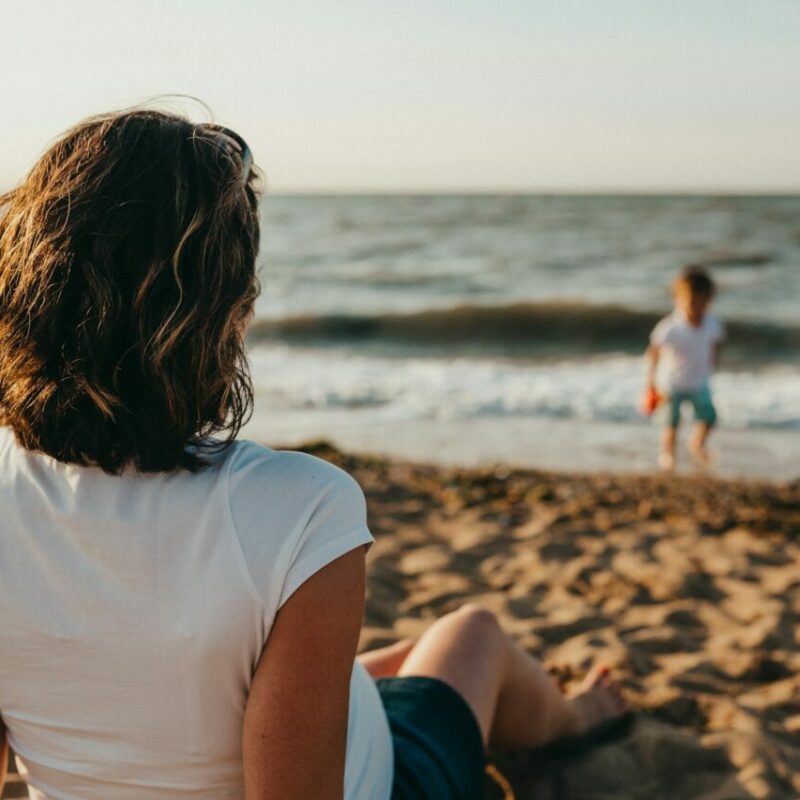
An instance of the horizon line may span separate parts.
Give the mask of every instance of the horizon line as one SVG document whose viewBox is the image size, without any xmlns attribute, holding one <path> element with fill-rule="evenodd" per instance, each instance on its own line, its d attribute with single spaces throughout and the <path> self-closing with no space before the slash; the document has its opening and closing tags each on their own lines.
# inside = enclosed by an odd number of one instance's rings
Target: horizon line
<svg viewBox="0 0 800 800">
<path fill-rule="evenodd" d="M 326 196 L 454 196 L 463 195 L 486 196 L 605 196 L 722 197 L 772 197 L 789 198 L 800 197 L 800 186 L 793 188 L 769 188 L 765 187 L 751 188 L 738 187 L 684 188 L 635 188 L 603 187 L 599 188 L 577 187 L 563 188 L 545 187 L 521 187 L 517 188 L 487 187 L 454 188 L 396 187 L 377 188 L 373 187 L 282 187 L 270 188 L 267 182 L 265 196 L 285 195 Z"/>
<path fill-rule="evenodd" d="M 800 185 L 791 188 L 747 187 L 672 187 L 598 187 L 464 187 L 383 187 L 365 186 L 343 187 L 318 187 L 288 186 L 271 188 L 267 180 L 263 196 L 462 196 L 565 196 L 608 197 L 612 196 L 649 197 L 729 197 L 800 198 Z M 0 194 L 12 191 L 19 183 L 0 188 Z"/>
</svg>

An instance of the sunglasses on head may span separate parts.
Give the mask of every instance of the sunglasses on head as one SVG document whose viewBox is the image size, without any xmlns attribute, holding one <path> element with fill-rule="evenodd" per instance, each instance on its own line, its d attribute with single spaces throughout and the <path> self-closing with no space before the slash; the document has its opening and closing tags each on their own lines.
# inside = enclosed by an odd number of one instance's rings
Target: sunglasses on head
<svg viewBox="0 0 800 800">
<path fill-rule="evenodd" d="M 253 158 L 251 150 L 243 138 L 230 129 L 220 125 L 209 123 L 198 125 L 199 130 L 212 133 L 221 140 L 229 154 L 238 157 L 242 164 L 242 182 L 246 185 L 253 163 Z"/>
</svg>

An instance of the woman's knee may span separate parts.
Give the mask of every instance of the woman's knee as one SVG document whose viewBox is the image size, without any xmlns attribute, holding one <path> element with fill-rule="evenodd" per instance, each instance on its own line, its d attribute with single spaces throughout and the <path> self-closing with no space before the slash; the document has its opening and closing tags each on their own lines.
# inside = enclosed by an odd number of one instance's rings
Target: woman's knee
<svg viewBox="0 0 800 800">
<path fill-rule="evenodd" d="M 475 603 L 468 603 L 446 616 L 447 620 L 458 629 L 459 639 L 476 640 L 485 645 L 502 638 L 503 634 L 498 619 L 493 612 Z"/>
<path fill-rule="evenodd" d="M 459 653 L 461 658 L 466 653 L 480 653 L 483 658 L 491 659 L 498 656 L 502 651 L 505 637 L 494 613 L 474 603 L 469 603 L 439 618 L 425 633 L 420 641 L 420 645 L 413 650 L 409 659 L 412 663 L 428 650 L 432 645 L 440 651 L 443 647 L 448 653 Z"/>
</svg>

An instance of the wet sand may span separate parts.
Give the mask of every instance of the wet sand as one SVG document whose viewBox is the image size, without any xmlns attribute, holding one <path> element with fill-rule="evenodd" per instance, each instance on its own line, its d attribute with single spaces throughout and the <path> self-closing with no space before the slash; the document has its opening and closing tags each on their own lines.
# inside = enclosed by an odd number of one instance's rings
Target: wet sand
<svg viewBox="0 0 800 800">
<path fill-rule="evenodd" d="M 367 407 L 360 409 L 308 410 L 257 413 L 243 434 L 253 440 L 292 445 L 325 437 L 347 453 L 381 453 L 388 457 L 428 462 L 457 467 L 487 467 L 502 463 L 530 469 L 588 473 L 606 471 L 629 474 L 647 474 L 657 468 L 659 429 L 657 422 L 639 424 L 585 421 L 576 419 L 481 417 L 470 419 L 387 419 L 381 407 Z M 727 479 L 786 481 L 800 479 L 800 431 L 777 429 L 736 430 L 722 426 L 711 437 L 712 474 Z M 691 426 L 685 424 L 680 431 L 677 466 L 681 475 L 696 472 L 686 448 Z"/>
<path fill-rule="evenodd" d="M 305 448 L 346 468 L 365 489 L 375 544 L 370 554 L 368 596 L 362 651 L 420 633 L 438 616 L 472 600 L 496 611 L 507 631 L 550 666 L 568 670 L 576 680 L 597 660 L 610 665 L 621 679 L 636 715 L 632 727 L 621 737 L 571 757 L 541 753 L 504 755 L 498 763 L 515 786 L 517 799 L 604 800 L 620 798 L 729 800 L 735 798 L 800 798 L 800 481 L 782 485 L 711 480 L 695 477 L 573 475 L 517 470 L 444 468 L 345 454 L 321 443 Z M 490 783 L 486 797 L 504 796 Z"/>
</svg>

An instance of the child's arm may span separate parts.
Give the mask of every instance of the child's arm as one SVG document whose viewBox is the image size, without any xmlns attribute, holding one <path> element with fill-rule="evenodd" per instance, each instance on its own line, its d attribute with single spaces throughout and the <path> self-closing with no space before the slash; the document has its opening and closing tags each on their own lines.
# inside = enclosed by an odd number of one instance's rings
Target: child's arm
<svg viewBox="0 0 800 800">
<path fill-rule="evenodd" d="M 655 379 L 660 356 L 660 347 L 651 343 L 645 352 L 645 357 L 647 366 L 646 381 L 648 388 L 655 388 Z"/>
</svg>

